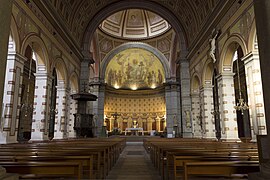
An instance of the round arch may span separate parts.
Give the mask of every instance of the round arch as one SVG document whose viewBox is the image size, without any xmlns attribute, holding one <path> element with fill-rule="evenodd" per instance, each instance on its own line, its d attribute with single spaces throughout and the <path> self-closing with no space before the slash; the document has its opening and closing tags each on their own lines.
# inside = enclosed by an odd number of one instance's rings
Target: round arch
<svg viewBox="0 0 270 180">
<path fill-rule="evenodd" d="M 73 72 L 69 78 L 70 82 L 71 93 L 75 93 L 79 92 L 79 77 L 76 72 Z"/>
<path fill-rule="evenodd" d="M 121 1 L 111 4 L 103 9 L 97 13 L 93 19 L 96 19 L 100 21 L 92 21 L 89 23 L 84 35 L 82 43 L 83 54 L 86 58 L 90 58 L 91 55 L 89 51 L 91 48 L 91 39 L 93 39 L 94 33 L 99 25 L 104 19 L 112 14 L 125 9 L 135 8 L 144 9 L 151 11 L 159 15 L 168 21 L 175 31 L 178 36 L 180 43 L 181 57 L 183 58 L 186 56 L 187 52 L 187 47 L 188 43 L 187 39 L 183 30 L 184 29 L 179 21 L 179 19 L 175 17 L 175 15 L 167 9 L 157 3 L 150 1 L 143 1 L 132 0 L 128 1 Z"/>
<path fill-rule="evenodd" d="M 13 43 L 14 41 L 14 48 L 15 52 L 19 52 L 20 50 L 21 45 L 20 42 L 19 34 L 17 26 L 13 15 L 11 17 L 11 23 L 10 27 L 11 31 L 10 33 L 12 37 Z"/>
<path fill-rule="evenodd" d="M 257 35 L 256 30 L 256 26 L 255 19 L 252 23 L 251 28 L 248 39 L 248 52 L 257 51 L 259 50 L 255 48 L 255 44 Z"/>
<path fill-rule="evenodd" d="M 57 76 L 58 82 L 59 80 L 64 82 L 65 87 L 69 86 L 68 85 L 69 80 L 68 82 L 67 69 L 67 67 L 64 61 L 61 57 L 57 57 L 54 64 L 52 66 L 52 70 L 54 66 L 56 69 Z"/>
<path fill-rule="evenodd" d="M 49 59 L 48 52 L 46 46 L 44 42 L 38 35 L 34 33 L 31 33 L 27 35 L 23 41 L 22 44 L 20 53 L 23 55 L 28 45 L 33 48 L 37 55 L 37 65 L 43 65 L 47 68 L 46 71 L 49 72 Z"/>
<path fill-rule="evenodd" d="M 170 79 L 170 69 L 168 61 L 165 56 L 156 49 L 149 45 L 144 43 L 132 42 L 128 42 L 130 43 L 126 43 L 119 46 L 110 52 L 104 59 L 101 63 L 100 77 L 104 82 L 106 68 L 112 58 L 118 53 L 124 50 L 131 48 L 138 48 L 146 50 L 151 52 L 157 56 L 157 57 L 160 61 L 163 67 L 164 68 L 166 81 L 169 79 Z"/>
<path fill-rule="evenodd" d="M 232 72 L 232 68 L 233 62 L 232 64 L 233 58 L 233 56 L 236 49 L 237 48 L 235 44 L 238 44 L 242 49 L 244 57 L 247 53 L 247 47 L 245 43 L 245 42 L 240 35 L 236 34 L 235 34 L 228 38 L 223 47 L 221 53 L 221 60 L 219 66 L 219 71 L 221 74 L 224 70 L 225 68 L 228 72 L 227 68 L 231 72 Z"/>
<path fill-rule="evenodd" d="M 213 64 L 211 59 L 207 59 L 207 60 L 204 65 L 201 80 L 202 78 L 202 85 L 204 86 L 208 84 L 211 84 L 212 82 L 213 70 L 214 70 L 213 68 Z"/>
<path fill-rule="evenodd" d="M 199 82 L 201 82 L 197 73 L 195 72 L 192 77 L 191 84 L 191 93 L 196 92 L 196 91 L 199 92 L 200 85 L 201 83 Z"/>
</svg>

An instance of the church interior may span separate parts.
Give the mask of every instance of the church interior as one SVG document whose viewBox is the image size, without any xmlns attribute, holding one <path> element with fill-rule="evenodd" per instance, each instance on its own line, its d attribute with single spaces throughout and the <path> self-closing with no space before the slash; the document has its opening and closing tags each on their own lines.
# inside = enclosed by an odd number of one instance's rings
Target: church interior
<svg viewBox="0 0 270 180">
<path fill-rule="evenodd" d="M 270 74 L 268 70 L 270 54 L 270 0 L 152 0 L 146 1 L 138 0 L 1 0 L 0 13 L 0 74 L 0 178 L 4 180 L 15 180 L 25 178 L 48 179 L 169 179 L 199 180 L 204 179 L 240 179 L 263 180 L 270 179 Z"/>
</svg>

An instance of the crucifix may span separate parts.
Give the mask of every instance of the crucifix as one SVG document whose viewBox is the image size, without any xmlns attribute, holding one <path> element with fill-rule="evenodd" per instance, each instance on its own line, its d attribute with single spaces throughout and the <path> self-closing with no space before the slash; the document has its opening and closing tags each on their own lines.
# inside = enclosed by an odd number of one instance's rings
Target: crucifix
<svg viewBox="0 0 270 180">
<path fill-rule="evenodd" d="M 117 120 L 118 116 L 119 116 L 121 115 L 116 112 L 112 114 L 112 115 L 114 119 L 114 128 L 117 128 L 118 127 Z"/>
</svg>

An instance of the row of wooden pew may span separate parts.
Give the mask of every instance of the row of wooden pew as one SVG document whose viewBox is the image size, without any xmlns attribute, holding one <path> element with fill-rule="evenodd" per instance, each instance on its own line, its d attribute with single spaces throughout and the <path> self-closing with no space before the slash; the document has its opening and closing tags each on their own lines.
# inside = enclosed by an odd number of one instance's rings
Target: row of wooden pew
<svg viewBox="0 0 270 180">
<path fill-rule="evenodd" d="M 125 139 L 123 138 L 86 138 L 82 139 L 58 140 L 37 142 L 18 144 L 8 144 L 0 145 L 0 166 L 2 166 L 6 169 L 7 173 L 18 173 L 21 178 L 58 178 L 91 179 L 104 179 L 112 167 L 115 163 L 126 144 Z"/>
<path fill-rule="evenodd" d="M 159 171 L 163 179 L 183 179 L 188 180 L 189 177 L 196 176 L 207 176 L 237 177 L 244 177 L 251 172 L 259 172 L 259 166 L 257 144 L 255 143 L 229 142 L 219 142 L 214 140 L 177 138 L 173 139 L 153 138 L 144 139 L 144 147 L 150 155 L 150 157 L 154 165 Z"/>
</svg>

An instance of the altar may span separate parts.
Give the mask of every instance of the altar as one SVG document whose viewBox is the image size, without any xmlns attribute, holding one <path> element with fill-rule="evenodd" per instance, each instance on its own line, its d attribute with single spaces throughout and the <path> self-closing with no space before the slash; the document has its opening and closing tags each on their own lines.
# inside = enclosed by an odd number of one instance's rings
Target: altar
<svg viewBox="0 0 270 180">
<path fill-rule="evenodd" d="M 140 131 L 143 137 L 144 135 L 144 133 L 143 128 L 139 128 L 141 127 L 136 128 L 132 127 L 134 128 L 126 128 L 125 130 L 125 134 L 126 136 L 128 131 L 133 132 L 134 132 L 136 136 L 138 136 Z"/>
</svg>

